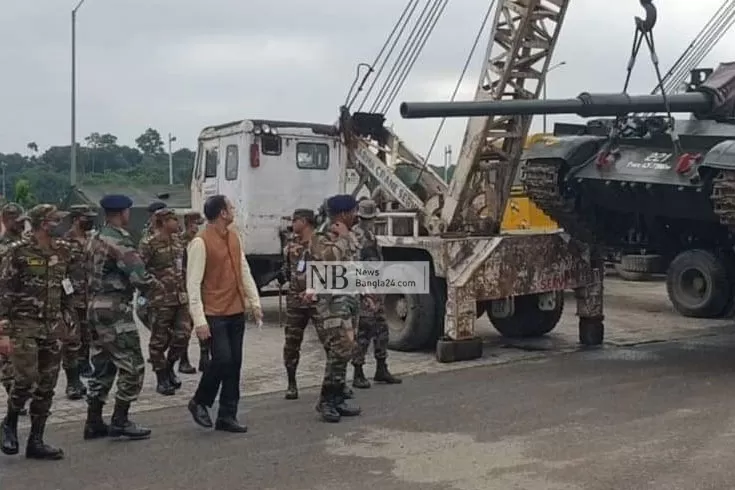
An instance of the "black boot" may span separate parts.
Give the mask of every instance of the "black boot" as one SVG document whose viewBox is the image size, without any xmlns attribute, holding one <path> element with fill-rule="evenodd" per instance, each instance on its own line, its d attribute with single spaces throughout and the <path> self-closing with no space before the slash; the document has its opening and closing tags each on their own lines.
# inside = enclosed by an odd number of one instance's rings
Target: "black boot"
<svg viewBox="0 0 735 490">
<path fill-rule="evenodd" d="M 377 361 L 376 371 L 374 377 L 374 381 L 389 384 L 401 384 L 402 380 L 396 377 L 390 373 L 387 367 L 386 360 L 382 359 Z"/>
<path fill-rule="evenodd" d="M 341 416 L 336 406 L 337 404 L 337 400 L 335 396 L 335 388 L 331 387 L 322 386 L 321 394 L 316 409 L 321 415 L 323 421 L 331 423 L 336 423 L 340 421 Z"/>
<path fill-rule="evenodd" d="M 170 384 L 174 390 L 181 389 L 182 383 L 175 373 L 174 364 L 175 366 L 175 361 L 168 361 L 168 373 Z"/>
<path fill-rule="evenodd" d="M 47 417 L 35 416 L 31 415 L 31 429 L 26 449 L 26 458 L 42 460 L 58 460 L 63 459 L 64 455 L 63 450 L 46 444 L 43 439 Z"/>
<path fill-rule="evenodd" d="M 87 387 L 81 382 L 79 371 L 77 367 L 65 369 L 67 380 L 66 395 L 69 400 L 80 400 L 87 394 Z"/>
<path fill-rule="evenodd" d="M 118 437 L 123 436 L 135 440 L 148 439 L 151 434 L 151 430 L 147 428 L 141 427 L 129 420 L 128 415 L 130 403 L 117 400 L 114 409 L 109 430 L 109 436 L 114 437 Z"/>
<path fill-rule="evenodd" d="M 298 399 L 298 390 L 296 378 L 296 367 L 288 367 L 287 369 L 288 385 L 285 396 L 285 399 L 289 400 L 293 400 Z"/>
<path fill-rule="evenodd" d="M 7 414 L 2 423 L 0 437 L 0 449 L 3 454 L 10 455 L 18 454 L 19 450 L 18 434 L 17 433 L 19 411 L 14 411 L 9 409 Z"/>
<path fill-rule="evenodd" d="M 104 403 L 97 399 L 91 399 L 88 403 L 87 417 L 84 428 L 83 436 L 85 440 L 97 439 L 107 437 L 109 433 L 109 426 L 104 421 L 102 413 Z"/>
<path fill-rule="evenodd" d="M 341 386 L 336 392 L 335 408 L 341 416 L 357 416 L 361 414 L 361 408 L 354 404 L 349 403 L 344 396 L 345 386 Z"/>
<path fill-rule="evenodd" d="M 164 369 L 154 372 L 156 373 L 157 381 L 156 391 L 160 394 L 166 396 L 170 396 L 175 394 L 175 390 L 171 383 L 169 373 L 169 369 Z"/>
<path fill-rule="evenodd" d="M 181 358 L 179 362 L 178 371 L 183 374 L 194 374 L 198 371 L 191 365 L 188 354 L 188 350 L 185 350 L 182 354 Z"/>
<path fill-rule="evenodd" d="M 367 389 L 371 387 L 370 383 L 367 379 L 364 374 L 363 367 L 362 365 L 354 365 L 354 370 L 353 381 L 352 386 L 356 388 L 363 389 Z"/>
</svg>

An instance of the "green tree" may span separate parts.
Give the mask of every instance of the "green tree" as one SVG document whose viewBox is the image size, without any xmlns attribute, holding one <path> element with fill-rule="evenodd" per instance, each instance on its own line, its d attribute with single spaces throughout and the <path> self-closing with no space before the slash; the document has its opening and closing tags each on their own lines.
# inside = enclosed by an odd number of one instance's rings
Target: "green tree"
<svg viewBox="0 0 735 490">
<path fill-rule="evenodd" d="M 146 155 L 160 155 L 164 153 L 164 143 L 160 134 L 158 131 L 152 128 L 148 128 L 143 134 L 136 138 L 135 142 L 138 148 Z"/>
<path fill-rule="evenodd" d="M 30 183 L 24 179 L 20 179 L 16 181 L 14 188 L 14 201 L 21 205 L 26 209 L 30 208 L 36 204 L 36 200 L 32 193 Z"/>
</svg>

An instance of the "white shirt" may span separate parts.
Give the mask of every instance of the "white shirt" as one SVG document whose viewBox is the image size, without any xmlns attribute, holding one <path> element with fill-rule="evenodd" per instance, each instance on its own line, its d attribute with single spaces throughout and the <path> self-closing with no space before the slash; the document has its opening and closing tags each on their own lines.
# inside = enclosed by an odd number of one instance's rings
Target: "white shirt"
<svg viewBox="0 0 735 490">
<path fill-rule="evenodd" d="M 186 284 L 189 303 L 189 309 L 194 327 L 207 324 L 202 300 L 201 287 L 206 266 L 206 250 L 204 240 L 200 237 L 195 237 L 187 247 L 187 271 Z M 243 289 L 248 303 L 245 307 L 246 311 L 262 310 L 256 284 L 252 276 L 244 251 L 239 233 L 235 233 L 240 242 Z"/>
</svg>

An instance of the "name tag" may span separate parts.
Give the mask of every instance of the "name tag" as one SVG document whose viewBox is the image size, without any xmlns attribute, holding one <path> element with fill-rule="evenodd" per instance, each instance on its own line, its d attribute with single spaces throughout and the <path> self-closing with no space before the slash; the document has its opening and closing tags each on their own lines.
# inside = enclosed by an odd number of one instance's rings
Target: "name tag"
<svg viewBox="0 0 735 490">
<path fill-rule="evenodd" d="M 62 287 L 65 293 L 65 294 L 70 295 L 75 292 L 72 284 L 70 280 L 66 278 L 61 281 L 61 283 Z"/>
<path fill-rule="evenodd" d="M 302 258 L 297 264 L 297 272 L 303 273 L 306 269 L 306 264 L 304 260 Z"/>
<path fill-rule="evenodd" d="M 27 260 L 27 264 L 32 267 L 37 266 L 43 266 L 47 263 L 44 259 L 32 257 L 28 257 Z"/>
</svg>

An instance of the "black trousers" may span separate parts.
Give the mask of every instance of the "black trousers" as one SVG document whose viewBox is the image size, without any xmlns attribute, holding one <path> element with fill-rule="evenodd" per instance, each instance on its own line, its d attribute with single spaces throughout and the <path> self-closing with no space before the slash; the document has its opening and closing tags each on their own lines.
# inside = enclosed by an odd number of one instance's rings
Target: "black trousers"
<svg viewBox="0 0 735 490">
<path fill-rule="evenodd" d="M 218 418 L 236 417 L 239 403 L 243 345 L 245 330 L 245 314 L 239 314 L 228 316 L 206 316 L 210 330 L 211 338 L 205 343 L 209 349 L 210 360 L 201 377 L 194 399 L 197 403 L 210 407 L 214 404 L 218 391 L 220 391 Z"/>
</svg>

